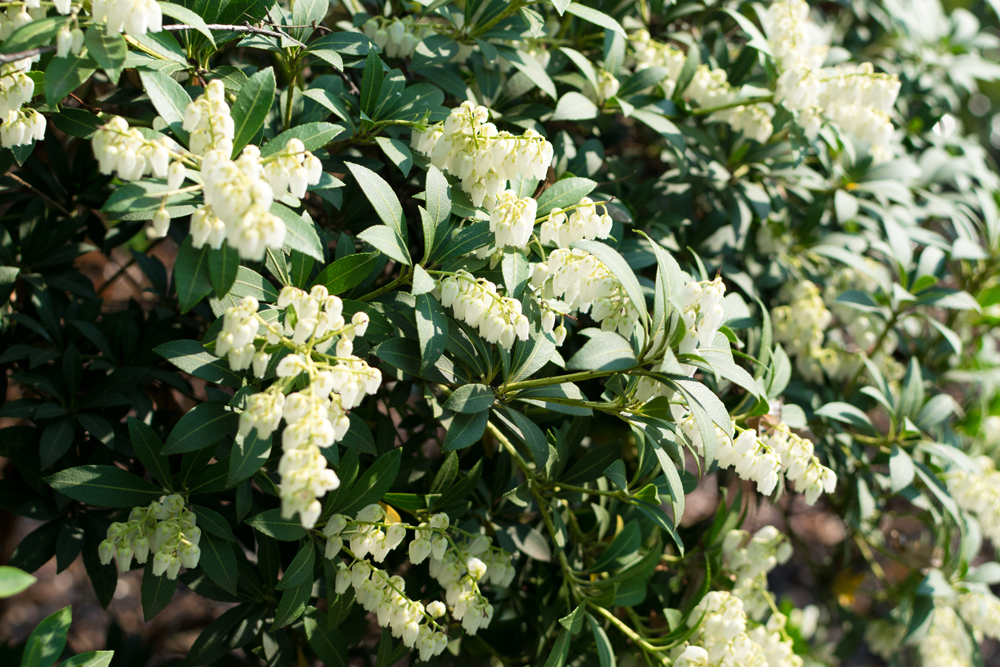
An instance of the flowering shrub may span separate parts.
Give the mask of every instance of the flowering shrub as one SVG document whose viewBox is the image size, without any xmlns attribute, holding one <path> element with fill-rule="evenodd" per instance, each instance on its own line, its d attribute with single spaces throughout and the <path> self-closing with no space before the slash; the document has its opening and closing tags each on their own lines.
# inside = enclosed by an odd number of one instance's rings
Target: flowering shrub
<svg viewBox="0 0 1000 667">
<path fill-rule="evenodd" d="M 968 10 L 945 11 L 936 0 L 809 4 L 804 0 L 699 3 L 446 0 L 364 6 L 355 0 L 189 2 L 31 0 L 8 3 L 0 18 L 0 161 L 5 172 L 0 243 L 1 357 L 8 379 L 0 454 L 6 458 L 0 506 L 41 523 L 18 544 L 9 564 L 33 573 L 54 557 L 60 572 L 80 557 L 98 598 L 108 606 L 120 574 L 140 565 L 145 619 L 168 607 L 179 585 L 231 607 L 199 634 L 183 664 L 347 665 L 364 660 L 561 667 L 565 664 L 799 667 L 878 657 L 895 665 L 982 665 L 984 640 L 1000 640 L 1000 565 L 993 560 L 1000 529 L 1000 358 L 994 326 L 1000 321 L 1000 182 L 988 154 L 960 122 L 968 100 L 1000 71 L 986 56 L 1000 45 Z M 67 612 L 43 661 L 25 646 L 25 665 L 54 666 L 70 620 Z M 111 258 L 121 266 L 96 282 L 86 275 L 88 263 Z M 112 659 L 104 651 L 63 663 L 96 667 Z M 816 538 L 819 521 L 835 527 L 833 540 Z"/>
</svg>

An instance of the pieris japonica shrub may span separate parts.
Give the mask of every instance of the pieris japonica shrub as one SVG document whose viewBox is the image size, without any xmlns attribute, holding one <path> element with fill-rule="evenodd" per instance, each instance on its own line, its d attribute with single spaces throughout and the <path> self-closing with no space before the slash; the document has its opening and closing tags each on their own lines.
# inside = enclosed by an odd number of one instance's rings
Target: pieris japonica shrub
<svg viewBox="0 0 1000 667">
<path fill-rule="evenodd" d="M 183 665 L 397 664 L 772 667 L 878 663 L 931 667 L 985 664 L 1000 637 L 1000 565 L 994 558 L 1000 527 L 1000 178 L 965 109 L 981 82 L 1000 79 L 999 42 L 972 13 L 930 0 L 647 2 L 448 0 L 384 3 L 321 0 L 200 2 L 30 0 L 6 3 L 0 16 L 1 358 L 8 384 L 0 437 L 2 508 L 35 523 L 9 564 L 32 573 L 54 558 L 58 572 L 80 559 L 100 602 L 110 605 L 120 574 L 141 567 L 142 612 L 148 621 L 169 606 L 180 586 L 229 608 L 199 634 Z M 28 639 L 23 664 L 52 667 L 63 645 L 42 652 Z M 107 652 L 64 663 L 107 665 Z M 68 613 L 48 622 L 65 638 Z"/>
</svg>

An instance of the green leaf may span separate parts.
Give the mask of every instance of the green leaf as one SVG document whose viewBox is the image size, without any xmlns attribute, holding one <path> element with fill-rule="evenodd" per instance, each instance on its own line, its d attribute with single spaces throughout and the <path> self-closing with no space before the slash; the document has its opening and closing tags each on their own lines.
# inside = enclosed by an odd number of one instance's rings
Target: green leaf
<svg viewBox="0 0 1000 667">
<path fill-rule="evenodd" d="M 399 469 L 402 449 L 394 449 L 380 456 L 375 462 L 354 484 L 351 488 L 351 500 L 343 507 L 339 508 L 337 512 L 353 517 L 358 511 L 370 504 L 377 503 L 389 489 L 395 480 Z"/>
<path fill-rule="evenodd" d="M 41 469 L 49 468 L 70 449 L 74 440 L 74 433 L 73 420 L 69 418 L 63 418 L 50 422 L 42 431 L 39 450 L 40 460 Z"/>
<path fill-rule="evenodd" d="M 417 264 L 413 266 L 413 272 L 411 290 L 412 295 L 417 296 L 430 293 L 436 288 L 436 282 L 421 265 Z M 422 215 L 427 215 L 424 211 Z"/>
<path fill-rule="evenodd" d="M 615 461 L 605 469 L 604 474 L 612 483 L 622 491 L 627 492 L 627 483 L 625 463 L 621 460 Z"/>
<path fill-rule="evenodd" d="M 197 340 L 174 340 L 160 345 L 153 350 L 180 370 L 207 381 L 239 389 L 243 384 L 243 376 L 231 370 L 228 363 L 207 352 Z"/>
<path fill-rule="evenodd" d="M 60 667 L 108 667 L 111 663 L 114 653 L 113 651 L 91 651 L 70 658 L 60 664 Z"/>
<path fill-rule="evenodd" d="M 192 100 L 182 86 L 167 75 L 159 71 L 140 69 L 139 74 L 144 90 L 149 96 L 157 112 L 170 128 L 173 133 L 186 144 L 188 140 L 188 134 L 183 128 L 183 121 L 185 109 Z"/>
<path fill-rule="evenodd" d="M 273 68 L 269 67 L 257 71 L 242 85 L 233 104 L 231 112 L 235 127 L 233 155 L 238 155 L 242 148 L 251 142 L 261 129 L 274 102 L 276 84 Z"/>
<path fill-rule="evenodd" d="M 208 261 L 210 280 L 216 294 L 221 297 L 228 293 L 235 281 L 240 263 L 240 258 L 237 251 L 225 243 L 218 249 L 210 249 Z"/>
<path fill-rule="evenodd" d="M 572 2 L 566 7 L 565 11 L 598 26 L 617 33 L 623 37 L 627 38 L 626 33 L 617 20 L 600 11 L 579 3 Z"/>
<path fill-rule="evenodd" d="M 229 466 L 227 480 L 227 486 L 232 487 L 251 477 L 266 464 L 272 445 L 272 440 L 271 436 L 261 439 L 256 428 L 245 436 L 236 435 L 229 461 Z"/>
<path fill-rule="evenodd" d="M 225 518 L 216 512 L 200 505 L 192 505 L 192 509 L 197 517 L 197 525 L 201 528 L 215 536 L 230 542 L 235 539 L 231 528 Z"/>
<path fill-rule="evenodd" d="M 452 451 L 465 448 L 479 441 L 485 432 L 489 416 L 489 412 L 481 412 L 473 414 L 458 413 L 454 416 L 450 426 L 447 430 L 445 440 L 442 446 L 442 451 Z"/>
<path fill-rule="evenodd" d="M 825 405 L 815 411 L 816 416 L 824 417 L 845 423 L 850 425 L 858 430 L 870 435 L 875 435 L 877 434 L 873 424 L 866 414 L 855 406 L 841 402 L 833 402 Z"/>
<path fill-rule="evenodd" d="M 421 372 L 425 373 L 434 366 L 443 353 L 448 336 L 448 321 L 438 301 L 429 294 L 421 294 L 416 297 L 415 317 L 418 337 L 421 353 Z"/>
<path fill-rule="evenodd" d="M 86 465 L 64 470 L 45 478 L 45 482 L 54 489 L 75 500 L 88 504 L 103 507 L 131 507 L 147 505 L 163 495 L 163 491 L 133 474 L 116 466 L 104 465 Z"/>
<path fill-rule="evenodd" d="M 65 648 L 68 632 L 72 617 L 72 606 L 67 606 L 44 619 L 34 630 L 29 637 L 24 648 L 21 660 L 21 667 L 53 667 Z"/>
<path fill-rule="evenodd" d="M 490 231 L 490 221 L 482 220 L 465 227 L 449 240 L 442 250 L 440 255 L 437 259 L 438 263 L 448 259 L 470 253 L 475 250 L 491 243 L 495 240 L 495 234 Z"/>
<path fill-rule="evenodd" d="M 237 563 L 232 542 L 215 536 L 204 530 L 199 545 L 201 552 L 199 566 L 210 579 L 224 590 L 231 594 L 236 594 L 237 586 Z"/>
<path fill-rule="evenodd" d="M 567 370 L 623 370 L 634 368 L 638 363 L 630 343 L 617 333 L 601 331 L 590 338 L 566 364 Z"/>
<path fill-rule="evenodd" d="M 501 266 L 505 284 L 509 297 L 519 298 L 530 278 L 530 269 L 528 258 L 518 250 L 508 247 L 504 252 Z"/>
<path fill-rule="evenodd" d="M 87 56 L 71 54 L 62 58 L 52 58 L 46 69 L 43 87 L 47 101 L 51 106 L 55 107 L 70 93 L 77 89 L 89 78 L 96 68 L 94 61 Z"/>
<path fill-rule="evenodd" d="M 769 44 L 766 38 L 750 20 L 731 9 L 724 8 L 721 10 L 735 20 L 739 25 L 751 38 L 747 46 L 754 49 L 767 56 L 773 57 Z"/>
<path fill-rule="evenodd" d="M 544 469 L 549 456 L 549 449 L 547 440 L 539 427 L 530 419 L 520 412 L 504 407 L 499 411 L 494 409 L 493 413 L 510 433 L 527 447 L 538 468 Z"/>
<path fill-rule="evenodd" d="M 685 550 L 683 542 L 676 532 L 673 523 L 660 506 L 651 503 L 645 500 L 640 499 L 636 499 L 635 503 L 638 509 L 657 526 L 671 537 L 678 549 L 679 553 L 683 556 Z"/>
<path fill-rule="evenodd" d="M 572 243 L 571 247 L 584 250 L 595 256 L 610 270 L 622 285 L 633 304 L 639 312 L 641 317 L 640 322 L 647 322 L 649 317 L 644 294 L 636 276 L 629 265 L 619 253 L 606 244 L 596 241 L 581 241 Z"/>
<path fill-rule="evenodd" d="M 36 582 L 35 577 L 15 567 L 6 566 L 0 566 L 0 599 L 9 598 L 25 590 Z"/>
<path fill-rule="evenodd" d="M 366 167 L 355 163 L 347 162 L 346 165 L 356 180 L 381 220 L 394 231 L 405 242 L 407 236 L 406 223 L 400 203 L 396 194 L 386 181 L 380 176 Z"/>
<path fill-rule="evenodd" d="M 452 205 L 449 183 L 441 171 L 429 164 L 426 178 L 425 201 L 426 210 L 434 224 L 429 229 L 425 229 L 425 255 L 429 257 L 437 240 L 436 235 L 437 226 L 449 220 L 451 215 Z"/>
<path fill-rule="evenodd" d="M 891 452 L 889 465 L 890 469 L 890 475 L 891 489 L 893 493 L 898 493 L 903 489 L 911 484 L 915 476 L 915 467 L 912 459 L 906 451 L 894 444 Z"/>
<path fill-rule="evenodd" d="M 600 667 L 616 667 L 616 660 L 612 646 L 608 637 L 604 630 L 593 616 L 587 613 L 586 617 L 592 631 L 597 648 Z"/>
<path fill-rule="evenodd" d="M 599 114 L 598 107 L 589 99 L 582 94 L 574 91 L 572 91 L 563 95 L 559 100 L 551 119 L 553 121 L 588 120 L 596 118 Z"/>
<path fill-rule="evenodd" d="M 572 637 L 569 631 L 564 628 L 559 633 L 552 650 L 543 666 L 546 667 L 562 667 L 565 665 L 569 652 Z"/>
<path fill-rule="evenodd" d="M 157 576 L 153 574 L 152 569 L 154 559 L 151 553 L 145 565 L 141 586 L 141 598 L 144 620 L 148 623 L 169 605 L 173 598 L 177 587 L 177 579 L 170 579 L 165 576 Z"/>
<path fill-rule="evenodd" d="M 284 591 L 308 582 L 312 584 L 315 564 L 315 547 L 311 541 L 306 541 L 290 564 L 275 589 Z"/>
<path fill-rule="evenodd" d="M 634 519 L 624 525 L 608 546 L 589 569 L 593 574 L 613 570 L 633 562 L 639 558 L 638 551 L 642 543 L 642 535 L 638 521 Z"/>
<path fill-rule="evenodd" d="M 348 667 L 347 642 L 337 626 L 328 624 L 323 613 L 309 606 L 303 619 L 305 633 L 310 647 L 323 664 L 327 667 Z"/>
<path fill-rule="evenodd" d="M 313 285 L 324 285 L 328 290 L 330 294 L 337 295 L 342 294 L 362 283 L 371 273 L 378 260 L 378 253 L 360 253 L 347 256 L 337 260 L 325 268 L 314 280 Z"/>
<path fill-rule="evenodd" d="M 184 415 L 173 428 L 162 451 L 163 455 L 169 455 L 196 451 L 215 444 L 235 432 L 238 424 L 238 415 L 230 409 L 226 403 L 221 401 L 210 401 L 198 405 Z"/>
<path fill-rule="evenodd" d="M 130 416 L 128 422 L 130 441 L 135 452 L 142 465 L 148 470 L 155 480 L 167 490 L 171 489 L 171 477 L 169 461 L 162 453 L 163 443 L 151 428 L 140 420 Z"/>
<path fill-rule="evenodd" d="M 645 109 L 636 109 L 632 111 L 631 116 L 640 121 L 658 133 L 666 139 L 678 150 L 683 150 L 685 145 L 683 136 L 680 131 L 674 123 L 659 113 Z M 657 107 L 649 107 L 649 109 L 653 109 Z"/>
<path fill-rule="evenodd" d="M 102 27 L 92 26 L 86 31 L 85 42 L 89 54 L 105 72 L 112 84 L 117 83 L 124 68 L 126 58 L 128 54 L 128 46 L 123 36 L 117 32 L 109 36 Z M 166 3 L 160 3 L 161 6 Z"/>
<path fill-rule="evenodd" d="M 227 610 L 204 630 L 195 641 L 183 664 L 186 667 L 211 664 L 223 656 L 244 646 L 254 639 L 260 631 L 262 618 L 267 608 L 244 604 Z"/>
<path fill-rule="evenodd" d="M 288 626 L 301 616 L 304 612 L 310 599 L 313 583 L 312 578 L 298 585 L 283 592 L 279 601 L 274 620 L 271 626 L 272 631 Z"/>
<path fill-rule="evenodd" d="M 160 0 L 158 4 L 163 14 L 175 19 L 180 23 L 193 26 L 196 30 L 206 37 L 213 47 L 216 46 L 213 36 L 202 17 L 185 7 Z"/>
<path fill-rule="evenodd" d="M 470 384 L 458 387 L 445 402 L 444 407 L 455 412 L 466 414 L 475 414 L 489 409 L 495 401 L 495 394 L 491 387 L 480 384 Z"/>
<path fill-rule="evenodd" d="M 246 523 L 256 530 L 279 541 L 297 541 L 306 536 L 307 532 L 301 525 L 297 518 L 287 519 L 282 518 L 280 509 L 273 509 L 261 513 L 247 519 Z"/>
<path fill-rule="evenodd" d="M 376 137 L 376 143 L 383 152 L 402 172 L 404 177 L 408 176 L 413 165 L 413 156 L 408 146 L 400 140 L 387 137 Z"/>
<path fill-rule="evenodd" d="M 577 486 L 596 480 L 621 456 L 621 447 L 619 442 L 615 442 L 599 445 L 589 451 L 566 472 L 560 476 L 559 481 Z"/>
<path fill-rule="evenodd" d="M 10 54 L 50 44 L 68 21 L 70 17 L 56 16 L 34 20 L 14 30 L 0 46 L 0 54 Z"/>
<path fill-rule="evenodd" d="M 586 606 L 586 602 L 583 602 L 575 608 L 573 612 L 559 619 L 560 625 L 574 635 L 579 634 L 582 628 Z"/>
<path fill-rule="evenodd" d="M 555 85 L 540 62 L 529 54 L 522 50 L 518 50 L 508 46 L 494 44 L 499 54 L 525 75 L 530 82 L 537 86 L 540 90 L 553 99 L 558 98 Z"/>
<path fill-rule="evenodd" d="M 569 177 L 556 182 L 539 196 L 537 200 L 537 216 L 542 217 L 548 214 L 554 208 L 562 209 L 577 204 L 584 197 L 588 195 L 597 187 L 597 183 L 591 179 L 575 177 Z"/>
<path fill-rule="evenodd" d="M 324 261 L 323 245 L 317 232 L 314 224 L 282 204 L 275 202 L 271 207 L 270 212 L 280 218 L 286 224 L 286 232 L 284 247 L 298 251 L 319 261 Z"/>
<path fill-rule="evenodd" d="M 301 140 L 306 151 L 315 151 L 323 147 L 344 131 L 342 126 L 324 122 L 314 122 L 299 125 L 278 135 L 261 148 L 261 157 L 268 157 L 286 149 L 288 141 L 294 138 Z"/>
<path fill-rule="evenodd" d="M 359 239 L 371 245 L 393 260 L 405 265 L 411 265 L 412 261 L 405 243 L 398 233 L 391 227 L 387 225 L 375 225 L 358 234 Z"/>
<path fill-rule="evenodd" d="M 199 249 L 194 248 L 192 244 L 192 236 L 187 236 L 181 246 L 177 255 L 174 267 L 174 280 L 181 312 L 185 313 L 213 290 L 209 265 L 210 248 L 206 245 Z"/>
<path fill-rule="evenodd" d="M 362 83 L 360 93 L 360 107 L 362 112 L 368 116 L 373 116 L 384 79 L 384 66 L 377 53 L 374 49 L 369 49 L 362 75 Z"/>
</svg>

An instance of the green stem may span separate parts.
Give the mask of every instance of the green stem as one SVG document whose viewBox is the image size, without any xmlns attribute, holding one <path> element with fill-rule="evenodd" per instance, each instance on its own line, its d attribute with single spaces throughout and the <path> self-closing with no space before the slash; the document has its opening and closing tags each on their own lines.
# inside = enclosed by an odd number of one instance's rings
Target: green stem
<svg viewBox="0 0 1000 667">
<path fill-rule="evenodd" d="M 392 290 L 399 286 L 407 283 L 412 277 L 412 270 L 409 270 L 394 280 L 380 288 L 370 293 L 359 298 L 358 300 L 362 302 L 368 302 L 387 292 Z"/>
<path fill-rule="evenodd" d="M 690 115 L 698 116 L 711 114 L 716 112 L 730 109 L 741 106 L 746 106 L 769 102 L 773 102 L 773 95 L 763 96 L 744 98 L 740 98 L 728 103 L 714 107 L 694 109 Z"/>
</svg>

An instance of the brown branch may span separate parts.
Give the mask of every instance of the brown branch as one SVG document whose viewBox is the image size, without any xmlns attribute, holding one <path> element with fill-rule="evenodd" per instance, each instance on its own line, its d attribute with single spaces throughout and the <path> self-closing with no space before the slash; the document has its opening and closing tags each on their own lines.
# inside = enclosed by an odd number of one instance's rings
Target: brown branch
<svg viewBox="0 0 1000 667">
<path fill-rule="evenodd" d="M 228 31 L 241 33 L 256 34 L 290 40 L 297 45 L 306 48 L 305 44 L 282 32 L 255 27 L 248 24 L 240 25 L 206 24 L 206 27 L 211 30 Z M 180 31 L 199 30 L 196 26 L 184 24 L 163 25 L 163 30 L 168 31 Z"/>
<path fill-rule="evenodd" d="M 9 63 L 36 56 L 48 52 L 55 51 L 57 47 L 54 45 L 50 45 L 13 53 L 5 54 L 0 54 L 0 63 Z"/>
</svg>

